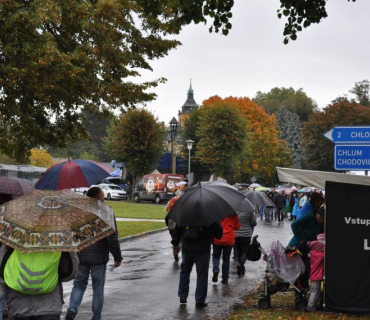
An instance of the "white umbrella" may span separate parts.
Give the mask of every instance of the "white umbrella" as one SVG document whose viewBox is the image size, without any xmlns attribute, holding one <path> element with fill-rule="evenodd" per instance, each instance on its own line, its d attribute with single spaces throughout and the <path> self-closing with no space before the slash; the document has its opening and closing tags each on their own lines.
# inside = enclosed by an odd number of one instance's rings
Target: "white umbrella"
<svg viewBox="0 0 370 320">
<path fill-rule="evenodd" d="M 251 188 L 256 188 L 261 187 L 261 185 L 257 183 L 252 183 L 252 184 L 248 186 Z"/>
<path fill-rule="evenodd" d="M 185 185 L 188 183 L 185 181 L 181 181 L 177 183 L 176 182 L 176 186 L 180 187 L 181 186 Z"/>
</svg>

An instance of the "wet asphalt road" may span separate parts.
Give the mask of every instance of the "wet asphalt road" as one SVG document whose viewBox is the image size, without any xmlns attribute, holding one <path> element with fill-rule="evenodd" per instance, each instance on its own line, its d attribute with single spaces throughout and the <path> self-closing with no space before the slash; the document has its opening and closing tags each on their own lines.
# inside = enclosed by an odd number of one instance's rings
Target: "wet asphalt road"
<svg viewBox="0 0 370 320">
<path fill-rule="evenodd" d="M 195 309 L 195 295 L 196 273 L 194 267 L 191 277 L 190 290 L 187 305 L 180 305 L 177 293 L 180 268 L 180 262 L 174 262 L 170 240 L 170 236 L 167 231 L 121 243 L 123 258 L 121 267 L 115 269 L 113 273 L 107 271 L 107 276 L 105 290 L 105 300 L 103 314 L 103 319 L 108 320 L 135 319 L 227 319 L 228 314 L 232 307 L 242 302 L 242 297 L 246 295 L 262 281 L 265 263 L 262 259 L 257 262 L 246 261 L 246 274 L 244 278 L 239 278 L 236 273 L 236 262 L 231 260 L 229 284 L 224 286 L 220 281 L 216 285 L 211 281 L 212 269 L 212 257 L 210 266 L 207 302 L 210 302 L 205 309 Z M 278 239 L 286 246 L 292 235 L 290 227 L 290 221 L 285 221 L 284 226 L 278 226 L 275 220 L 272 225 L 261 224 L 259 219 L 253 235 L 259 235 L 259 239 L 264 249 L 268 249 L 273 239 Z M 92 297 L 91 280 L 86 291 L 76 319 L 87 320 L 92 318 L 91 305 Z M 64 284 L 64 293 L 65 305 L 63 309 L 63 320 L 68 304 L 73 281 Z M 113 264 L 113 260 L 109 260 L 108 268 Z"/>
</svg>

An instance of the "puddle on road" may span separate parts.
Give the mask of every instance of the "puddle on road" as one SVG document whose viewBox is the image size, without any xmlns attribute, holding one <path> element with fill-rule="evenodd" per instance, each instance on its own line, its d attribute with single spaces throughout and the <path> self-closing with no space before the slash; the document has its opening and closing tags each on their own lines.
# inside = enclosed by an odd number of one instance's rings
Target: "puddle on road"
<svg viewBox="0 0 370 320">
<path fill-rule="evenodd" d="M 163 251 L 160 248 L 146 249 L 142 247 L 138 247 L 136 248 L 126 248 L 123 250 L 120 251 L 123 252 L 130 252 L 134 251 L 139 252 L 154 252 Z"/>
<path fill-rule="evenodd" d="M 120 276 L 119 280 L 123 280 L 123 281 L 127 280 L 128 281 L 133 280 L 137 280 L 149 278 L 145 276 L 139 276 L 135 275 L 137 276 L 131 275 L 133 276 L 121 277 Z"/>
</svg>

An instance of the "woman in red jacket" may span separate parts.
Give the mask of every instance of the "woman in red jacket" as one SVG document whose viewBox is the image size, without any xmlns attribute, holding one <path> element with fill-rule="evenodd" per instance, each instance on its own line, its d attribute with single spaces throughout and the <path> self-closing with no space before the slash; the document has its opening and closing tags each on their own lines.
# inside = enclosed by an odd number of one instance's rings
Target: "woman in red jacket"
<svg viewBox="0 0 370 320">
<path fill-rule="evenodd" d="M 229 273 L 230 265 L 230 257 L 232 249 L 235 243 L 235 230 L 238 230 L 240 227 L 239 217 L 235 214 L 227 217 L 221 221 L 220 221 L 223 228 L 223 235 L 220 240 L 214 239 L 213 248 L 213 273 L 212 282 L 218 282 L 219 267 L 221 254 L 223 262 L 222 267 L 222 279 L 221 283 L 228 284 Z"/>
</svg>

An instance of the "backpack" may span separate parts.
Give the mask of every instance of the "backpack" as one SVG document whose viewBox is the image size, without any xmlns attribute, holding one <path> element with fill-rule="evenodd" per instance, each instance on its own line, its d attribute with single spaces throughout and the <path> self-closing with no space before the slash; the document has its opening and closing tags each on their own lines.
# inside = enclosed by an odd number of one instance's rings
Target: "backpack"
<svg viewBox="0 0 370 320">
<path fill-rule="evenodd" d="M 54 290 L 58 282 L 59 276 L 58 271 L 59 265 L 59 261 L 61 257 L 61 252 L 39 252 L 25 253 L 23 254 L 17 250 L 14 250 L 7 261 L 4 270 L 4 279 L 7 286 L 14 290 L 23 294 L 34 295 L 49 293 Z"/>
<path fill-rule="evenodd" d="M 253 237 L 252 242 L 248 249 L 247 254 L 247 260 L 252 261 L 256 261 L 260 260 L 261 256 L 260 245 L 261 244 L 257 241 L 258 235 L 257 235 Z"/>
<path fill-rule="evenodd" d="M 198 226 L 196 227 L 188 226 L 183 229 L 183 232 L 182 237 L 184 241 L 189 242 L 197 242 L 201 240 L 207 233 L 207 228 Z"/>
</svg>

